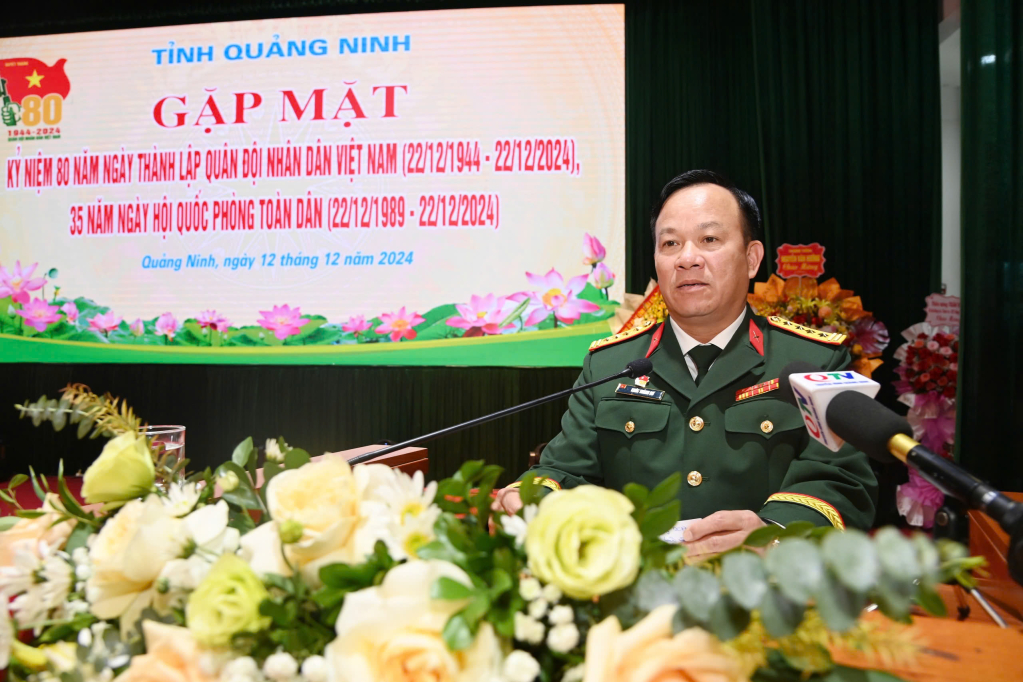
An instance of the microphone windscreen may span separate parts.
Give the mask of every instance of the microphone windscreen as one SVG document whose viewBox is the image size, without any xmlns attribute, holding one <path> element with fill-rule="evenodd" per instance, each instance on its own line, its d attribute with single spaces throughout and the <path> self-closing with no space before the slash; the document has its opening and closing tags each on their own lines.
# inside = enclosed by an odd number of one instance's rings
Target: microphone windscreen
<svg viewBox="0 0 1023 682">
<path fill-rule="evenodd" d="M 861 393 L 850 391 L 843 391 L 835 396 L 828 405 L 826 411 L 827 425 L 833 433 L 874 459 L 884 463 L 890 463 L 898 460 L 888 451 L 888 443 L 891 438 L 900 433 L 913 437 L 913 431 L 907 420 L 875 400 Z"/>
<path fill-rule="evenodd" d="M 639 358 L 628 363 L 627 368 L 629 371 L 629 376 L 633 378 L 646 375 L 652 371 L 653 367 L 652 361 L 647 358 Z"/>
<path fill-rule="evenodd" d="M 779 377 L 779 397 L 789 403 L 798 407 L 798 403 L 792 388 L 790 380 L 790 375 L 795 374 L 804 374 L 822 372 L 821 368 L 805 361 L 794 361 L 787 364 L 781 371 Z"/>
</svg>

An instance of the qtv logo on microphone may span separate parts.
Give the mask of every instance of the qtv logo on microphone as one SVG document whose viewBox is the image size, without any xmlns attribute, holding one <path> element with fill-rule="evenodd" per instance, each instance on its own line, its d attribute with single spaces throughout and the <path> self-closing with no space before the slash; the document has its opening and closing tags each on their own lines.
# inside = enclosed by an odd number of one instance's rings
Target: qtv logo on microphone
<svg viewBox="0 0 1023 682">
<path fill-rule="evenodd" d="M 872 398 L 877 394 L 880 384 L 852 371 L 837 371 L 794 374 L 790 375 L 790 382 L 803 420 L 811 436 L 830 450 L 837 452 L 845 442 L 828 428 L 826 418 L 828 405 L 836 394 L 846 391 L 862 393 Z"/>
</svg>

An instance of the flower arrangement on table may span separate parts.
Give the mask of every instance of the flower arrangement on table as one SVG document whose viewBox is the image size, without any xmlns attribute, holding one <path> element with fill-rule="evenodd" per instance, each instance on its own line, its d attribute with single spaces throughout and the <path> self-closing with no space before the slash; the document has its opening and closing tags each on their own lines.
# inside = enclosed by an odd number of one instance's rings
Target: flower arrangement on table
<svg viewBox="0 0 1023 682">
<path fill-rule="evenodd" d="M 503 295 L 471 295 L 467 303 L 438 305 L 422 314 L 405 306 L 367 319 L 365 315 L 350 315 L 346 320 L 332 323 L 322 315 L 303 314 L 300 306 L 272 305 L 269 310 L 261 310 L 254 324 L 235 324 L 217 310 L 209 309 L 181 321 L 168 311 L 150 319 L 137 318 L 130 322 L 110 308 L 85 297 L 69 298 L 53 283 L 59 272 L 54 268 L 35 278 L 36 262 L 24 268 L 18 260 L 10 271 L 0 264 L 0 334 L 79 342 L 218 347 L 247 347 L 313 345 L 333 345 L 464 338 L 557 328 L 608 319 L 618 304 L 610 300 L 608 291 L 616 279 L 604 261 L 607 252 L 598 239 L 586 233 L 583 240 L 583 262 L 591 271 L 569 278 L 552 268 L 545 274 L 524 273 L 530 289 Z M 46 285 L 52 285 L 52 297 L 47 300 Z"/>
<path fill-rule="evenodd" d="M 868 599 L 894 620 L 907 621 L 913 601 L 932 611 L 943 611 L 933 586 L 979 564 L 959 546 L 885 529 L 874 536 L 799 523 L 758 529 L 736 550 L 698 562 L 686 562 L 685 549 L 658 539 L 680 518 L 677 474 L 652 490 L 632 484 L 622 493 L 592 486 L 550 493 L 530 478 L 519 489 L 526 506 L 515 517 L 491 510 L 491 493 L 502 469 L 469 461 L 452 477 L 432 484 L 378 464 L 350 465 L 335 455 L 316 460 L 280 439 L 267 441 L 261 478 L 251 438 L 238 445 L 227 462 L 196 474 L 141 435 L 141 422 L 122 402 L 72 385 L 60 398 L 19 406 L 24 416 L 110 439 L 83 477 L 84 506 L 70 494 L 61 472 L 54 492 L 45 490 L 34 472 L 16 477 L 0 496 L 14 504 L 13 488 L 31 481 L 44 505 L 5 519 L 0 545 L 0 662 L 16 677 L 40 682 L 136 681 L 313 682 L 372 681 L 503 682 L 679 679 L 743 681 L 761 667 L 799 677 L 832 668 L 828 647 L 845 647 L 897 658 L 913 654 L 915 644 L 903 625 L 859 620 Z"/>
<path fill-rule="evenodd" d="M 894 383 L 900 401 L 909 407 L 907 418 L 913 428 L 914 438 L 930 450 L 950 459 L 955 436 L 959 338 L 957 328 L 931 325 L 924 321 L 914 325 L 901 332 L 906 341 L 896 350 L 895 357 L 900 363 L 895 371 L 899 378 Z M 912 526 L 932 527 L 935 514 L 944 502 L 944 494 L 910 467 L 908 483 L 898 486 L 896 496 L 898 510 Z"/>
<path fill-rule="evenodd" d="M 784 279 L 772 273 L 767 282 L 754 283 L 754 293 L 748 295 L 748 302 L 758 315 L 782 317 L 798 324 L 829 332 L 838 332 L 848 335 L 845 343 L 849 348 L 852 358 L 851 369 L 867 377 L 882 364 L 881 353 L 889 345 L 889 333 L 885 325 L 864 309 L 860 297 L 850 290 L 842 289 L 834 277 L 820 283 L 809 277 L 795 277 Z"/>
</svg>

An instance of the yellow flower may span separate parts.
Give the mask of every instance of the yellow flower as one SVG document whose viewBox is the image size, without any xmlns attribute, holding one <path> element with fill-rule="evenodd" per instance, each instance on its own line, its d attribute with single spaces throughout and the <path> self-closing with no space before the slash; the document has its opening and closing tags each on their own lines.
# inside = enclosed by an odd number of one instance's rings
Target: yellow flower
<svg viewBox="0 0 1023 682">
<path fill-rule="evenodd" d="M 187 628 L 165 624 L 150 620 L 144 620 L 142 626 L 145 641 L 146 653 L 134 656 L 128 668 L 118 676 L 117 682 L 214 682 L 217 678 L 206 673 L 200 663 L 202 651 Z"/>
<path fill-rule="evenodd" d="M 259 615 L 259 605 L 268 595 L 266 588 L 246 562 L 235 554 L 224 554 L 218 559 L 206 577 L 189 597 L 186 609 L 186 622 L 189 629 L 199 643 L 211 646 L 224 646 L 230 644 L 233 635 L 242 632 L 256 632 L 270 625 L 270 618 Z"/>
<path fill-rule="evenodd" d="M 641 534 L 631 514 L 634 505 L 619 492 L 595 486 L 582 486 L 569 490 L 552 492 L 541 501 L 536 517 L 527 528 L 525 546 L 532 573 L 544 582 L 553 584 L 573 598 L 586 599 L 611 592 L 629 585 L 635 580 L 639 569 Z"/>
<path fill-rule="evenodd" d="M 729 654 L 715 637 L 700 628 L 688 628 L 672 637 L 672 622 L 676 606 L 664 605 L 654 610 L 632 628 L 623 632 L 617 617 L 611 616 L 590 629 L 587 637 L 584 682 L 645 682 L 651 680 L 684 680 L 688 682 L 738 682 L 746 679 L 738 661 Z"/>
<path fill-rule="evenodd" d="M 0 568 L 13 566 L 15 553 L 19 550 L 27 551 L 40 558 L 40 542 L 44 543 L 51 549 L 62 549 L 76 523 L 70 520 L 59 522 L 62 516 L 58 511 L 63 509 L 58 497 L 52 493 L 48 493 L 42 507 L 43 515 L 34 519 L 20 519 L 6 531 L 0 532 Z"/>
<path fill-rule="evenodd" d="M 388 572 L 380 585 L 347 594 L 336 624 L 337 637 L 326 647 L 325 654 L 329 669 L 327 678 L 339 682 L 487 682 L 500 679 L 501 652 L 500 643 L 490 623 L 481 624 L 471 645 L 463 651 L 450 651 L 443 642 L 442 632 L 448 618 L 467 604 L 468 600 L 437 600 L 429 598 L 431 586 L 443 576 L 467 586 L 472 583 L 465 572 L 452 564 L 437 560 L 424 560 L 400 564 Z"/>
<path fill-rule="evenodd" d="M 85 472 L 83 482 L 82 493 L 87 503 L 117 502 L 143 497 L 152 489 L 155 476 L 154 464 L 145 439 L 136 437 L 135 433 L 126 433 L 108 441 L 100 456 Z"/>
</svg>

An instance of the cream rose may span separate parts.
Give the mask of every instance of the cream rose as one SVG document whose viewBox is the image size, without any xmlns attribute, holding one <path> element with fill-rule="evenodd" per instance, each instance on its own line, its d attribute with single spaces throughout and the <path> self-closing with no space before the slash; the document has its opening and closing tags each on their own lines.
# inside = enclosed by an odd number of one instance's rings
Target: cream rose
<svg viewBox="0 0 1023 682">
<path fill-rule="evenodd" d="M 619 492 L 595 486 L 581 486 L 570 490 L 555 491 L 542 499 L 536 516 L 527 528 L 525 544 L 530 570 L 543 582 L 552 584 L 571 597 L 578 599 L 587 599 L 628 586 L 635 580 L 639 567 L 642 536 L 631 514 L 634 508 L 631 502 Z"/>
<path fill-rule="evenodd" d="M 202 650 L 198 645 L 187 628 L 146 620 L 142 626 L 147 653 L 133 657 L 128 668 L 117 677 L 115 682 L 214 682 L 217 678 L 206 673 L 200 663 Z"/>
<path fill-rule="evenodd" d="M 429 596 L 431 586 L 442 576 L 470 585 L 471 581 L 461 569 L 447 562 L 428 560 L 402 564 L 391 570 L 380 585 L 351 593 L 346 598 L 336 624 L 337 638 L 326 647 L 329 682 L 411 682 L 427 679 L 437 682 L 490 682 L 500 679 L 501 655 L 499 641 L 488 623 L 482 623 L 472 645 L 464 651 L 449 651 L 440 635 L 448 618 L 466 605 L 466 600 L 432 600 Z"/>
<path fill-rule="evenodd" d="M 746 679 L 739 662 L 726 652 L 718 640 L 701 628 L 689 628 L 672 636 L 672 622 L 676 606 L 664 605 L 654 610 L 632 628 L 623 632 L 617 617 L 611 616 L 589 630 L 586 642 L 585 670 L 583 682 L 646 682 L 650 680 L 688 682 L 739 682 Z"/>
<path fill-rule="evenodd" d="M 0 533 L 0 568 L 13 566 L 15 553 L 20 549 L 31 552 L 36 558 L 42 558 L 40 543 L 45 543 L 49 549 L 62 549 L 74 527 L 74 521 L 67 521 L 56 523 L 61 517 L 57 510 L 63 508 L 56 494 L 48 493 L 41 508 L 46 514 L 34 519 L 21 518 L 9 529 Z"/>
<path fill-rule="evenodd" d="M 155 478 L 155 470 L 150 451 L 145 438 L 138 437 L 133 433 L 125 433 L 108 441 L 100 455 L 86 471 L 83 478 L 82 495 L 88 503 L 102 503 L 128 500 L 145 496 L 152 489 Z"/>
<path fill-rule="evenodd" d="M 353 470 L 343 458 L 333 456 L 278 474 L 267 485 L 267 505 L 272 521 L 243 536 L 242 545 L 246 557 L 258 573 L 274 572 L 286 575 L 291 574 L 280 553 L 279 525 L 290 520 L 301 525 L 302 535 L 299 541 L 286 546 L 287 558 L 313 585 L 319 585 L 319 567 L 335 563 L 359 563 L 371 552 L 376 541 L 386 538 L 390 516 L 384 503 L 369 498 L 371 493 L 394 475 L 385 465 L 362 465 Z"/>
<path fill-rule="evenodd" d="M 101 619 L 121 618 L 121 633 L 127 633 L 135 624 L 142 610 L 151 604 L 155 595 L 155 582 L 167 563 L 181 556 L 189 537 L 184 520 L 173 517 L 157 495 L 151 495 L 145 501 L 134 500 L 126 504 L 98 533 L 90 549 L 93 572 L 86 584 L 86 596 L 93 614 Z"/>
</svg>

